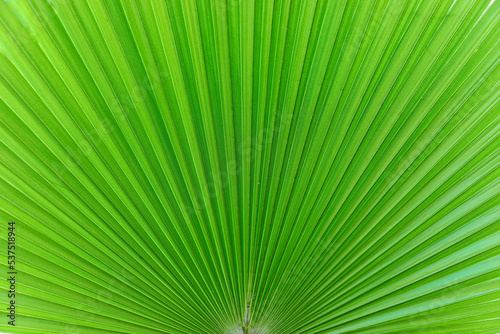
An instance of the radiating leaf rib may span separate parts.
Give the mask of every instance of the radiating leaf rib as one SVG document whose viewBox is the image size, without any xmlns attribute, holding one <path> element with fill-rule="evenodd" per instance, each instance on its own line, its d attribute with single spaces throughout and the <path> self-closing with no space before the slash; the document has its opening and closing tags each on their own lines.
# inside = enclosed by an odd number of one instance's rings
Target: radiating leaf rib
<svg viewBox="0 0 500 334">
<path fill-rule="evenodd" d="M 500 59 L 499 54 L 500 2 L 492 0 L 455 1 L 379 0 L 247 0 L 140 0 L 6 0 L 0 2 L 0 216 L 5 224 L 15 220 L 16 264 L 13 270 L 2 261 L 2 272 L 16 271 L 16 327 L 0 321 L 1 332 L 22 333 L 389 333 L 415 332 L 444 333 L 495 332 L 498 326 L 500 211 Z M 8 259 L 8 230 L 0 233 L 2 257 Z M 7 283 L 1 286 L 2 303 L 10 304 Z"/>
</svg>

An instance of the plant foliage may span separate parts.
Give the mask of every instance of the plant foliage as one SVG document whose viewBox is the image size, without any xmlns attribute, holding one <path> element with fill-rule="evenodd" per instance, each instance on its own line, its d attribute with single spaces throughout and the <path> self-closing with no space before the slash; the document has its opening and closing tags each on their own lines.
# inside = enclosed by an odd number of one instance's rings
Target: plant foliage
<svg viewBox="0 0 500 334">
<path fill-rule="evenodd" d="M 0 331 L 16 333 L 441 333 L 498 332 L 500 324 L 500 66 L 500 1 L 488 0 L 0 0 L 0 224 L 16 221 L 17 262 L 16 327 L 7 325 L 7 282 L 1 283 L 2 313 Z M 2 275 L 7 272 L 7 234 L 1 233 Z"/>
</svg>

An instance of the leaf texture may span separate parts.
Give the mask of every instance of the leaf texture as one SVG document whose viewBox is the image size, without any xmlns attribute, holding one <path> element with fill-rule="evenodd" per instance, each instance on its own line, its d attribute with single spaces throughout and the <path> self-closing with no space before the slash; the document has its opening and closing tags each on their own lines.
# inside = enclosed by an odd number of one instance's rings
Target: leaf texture
<svg viewBox="0 0 500 334">
<path fill-rule="evenodd" d="M 4 306 L 0 331 L 22 333 L 497 333 L 500 327 L 500 2 L 493 0 L 198 0 L 0 0 L 0 216 L 3 224 L 16 221 L 17 258 L 16 327 L 8 326 Z M 7 273 L 7 234 L 1 233 L 2 272 Z M 0 286 L 3 305 L 8 305 L 6 281 Z"/>
</svg>

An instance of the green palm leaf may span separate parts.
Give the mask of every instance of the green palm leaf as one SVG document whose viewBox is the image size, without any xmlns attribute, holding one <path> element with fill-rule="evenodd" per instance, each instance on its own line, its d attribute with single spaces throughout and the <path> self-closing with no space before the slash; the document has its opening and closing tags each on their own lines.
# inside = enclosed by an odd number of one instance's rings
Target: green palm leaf
<svg viewBox="0 0 500 334">
<path fill-rule="evenodd" d="M 500 5 L 499 1 L 335 0 L 0 0 L 0 196 L 2 275 L 8 279 L 8 222 L 15 221 L 16 325 L 9 324 L 9 282 L 1 283 L 2 318 L 0 331 L 12 333 L 494 333 L 500 330 L 500 51 Z"/>
</svg>

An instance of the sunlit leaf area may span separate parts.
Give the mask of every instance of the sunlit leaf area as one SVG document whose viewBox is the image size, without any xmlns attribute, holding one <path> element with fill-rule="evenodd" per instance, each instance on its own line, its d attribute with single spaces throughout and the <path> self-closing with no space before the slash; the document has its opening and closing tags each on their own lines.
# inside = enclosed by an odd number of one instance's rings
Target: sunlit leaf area
<svg viewBox="0 0 500 334">
<path fill-rule="evenodd" d="M 155 334 L 444 333 L 500 333 L 500 0 L 0 0 L 0 316 L 0 332 L 16 334 L 99 333 Z"/>
</svg>

